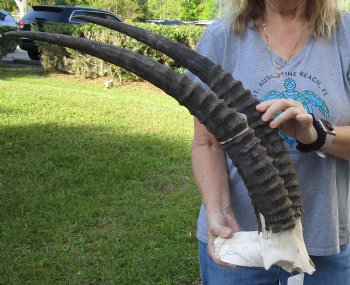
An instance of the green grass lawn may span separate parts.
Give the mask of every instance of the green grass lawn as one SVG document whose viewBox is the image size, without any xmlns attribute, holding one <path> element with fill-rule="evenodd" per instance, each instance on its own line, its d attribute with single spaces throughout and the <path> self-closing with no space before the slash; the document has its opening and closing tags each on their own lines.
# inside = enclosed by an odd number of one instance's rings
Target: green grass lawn
<svg viewBox="0 0 350 285">
<path fill-rule="evenodd" d="M 101 82 L 78 79 L 71 76 L 51 75 L 30 69 L 19 69 L 0 67 L 0 284 L 8 285 L 13 284 L 198 284 L 197 245 L 195 233 L 199 199 L 191 173 L 190 151 L 192 132 L 192 118 L 186 109 L 180 106 L 173 99 L 144 83 L 104 90 Z"/>
</svg>

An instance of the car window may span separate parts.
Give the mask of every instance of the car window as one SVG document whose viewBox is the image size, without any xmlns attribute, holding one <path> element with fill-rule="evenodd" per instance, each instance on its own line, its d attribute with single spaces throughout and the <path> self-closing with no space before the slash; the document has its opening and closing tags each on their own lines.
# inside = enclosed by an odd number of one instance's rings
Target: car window
<svg viewBox="0 0 350 285">
<path fill-rule="evenodd" d="M 26 14 L 24 16 L 22 19 L 23 20 L 29 21 L 33 21 L 37 20 L 42 21 L 59 22 L 62 14 L 62 9 L 56 9 L 58 8 L 53 9 L 49 9 L 46 7 L 42 8 L 36 8 L 30 11 Z"/>
<path fill-rule="evenodd" d="M 106 19 L 111 20 L 115 20 L 119 21 L 121 20 L 112 15 L 107 14 L 106 17 Z"/>
<path fill-rule="evenodd" d="M 120 20 L 112 15 L 103 13 L 101 12 L 85 11 L 82 10 L 78 11 L 74 11 L 71 17 L 71 20 L 69 21 L 76 23 L 85 23 L 87 22 L 79 19 L 74 19 L 75 16 L 82 15 L 90 16 L 95 17 L 106 19 L 115 20 L 120 21 Z"/>
<path fill-rule="evenodd" d="M 0 20 L 3 20 L 1 21 L 5 20 L 6 16 L 6 14 L 0 12 Z"/>
</svg>

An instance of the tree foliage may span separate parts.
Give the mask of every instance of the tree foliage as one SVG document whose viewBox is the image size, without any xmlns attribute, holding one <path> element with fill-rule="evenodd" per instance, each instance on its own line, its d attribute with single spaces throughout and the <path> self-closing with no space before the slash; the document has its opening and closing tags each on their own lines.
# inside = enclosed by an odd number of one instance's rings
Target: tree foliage
<svg viewBox="0 0 350 285">
<path fill-rule="evenodd" d="M 166 0 L 148 0 L 147 3 L 147 12 L 146 17 L 150 19 L 178 19 L 178 16 L 180 12 L 180 2 L 178 1 Z"/>
<path fill-rule="evenodd" d="M 218 15 L 219 11 L 219 2 L 216 0 L 206 0 L 201 3 L 201 13 L 202 14 L 198 15 L 198 19 L 203 20 L 211 19 L 215 19 Z"/>
<path fill-rule="evenodd" d="M 181 0 L 180 3 L 180 12 L 179 16 L 181 20 L 194 20 L 198 18 L 198 15 L 201 9 L 202 4 L 201 2 L 203 1 L 199 0 Z"/>
<path fill-rule="evenodd" d="M 5 10 L 8 11 L 12 12 L 17 10 L 17 8 L 16 4 L 14 0 L 3 0 L 1 1 L 2 3 L 0 8 Z"/>
</svg>

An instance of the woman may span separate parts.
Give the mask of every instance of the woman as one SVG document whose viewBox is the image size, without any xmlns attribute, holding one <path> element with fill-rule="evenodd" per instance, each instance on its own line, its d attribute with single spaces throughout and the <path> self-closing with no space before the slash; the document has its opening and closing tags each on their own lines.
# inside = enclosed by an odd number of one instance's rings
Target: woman
<svg viewBox="0 0 350 285">
<path fill-rule="evenodd" d="M 262 102 L 257 107 L 265 121 L 273 128 L 279 128 L 295 166 L 302 193 L 304 213 L 302 218 L 305 242 L 309 253 L 316 266 L 316 273 L 305 276 L 304 284 L 335 284 L 350 285 L 350 221 L 349 217 L 350 127 L 350 15 L 340 13 L 338 0 L 259 0 L 233 1 L 242 3 L 239 12 L 232 22 L 225 20 L 219 21 L 208 27 L 196 49 L 231 73 Z M 196 118 L 192 152 L 194 176 L 203 202 L 198 222 L 198 233 L 202 284 L 249 284 L 287 284 L 287 279 L 292 275 L 275 266 L 267 271 L 261 268 L 237 267 L 219 262 L 214 255 L 213 241 L 217 236 L 227 238 L 238 231 L 251 231 L 257 229 L 254 212 L 244 185 L 231 161 L 227 159 L 221 146 Z M 325 139 L 320 140 L 323 135 L 315 126 L 316 119 L 325 119 L 333 124 L 337 136 L 325 133 Z M 319 157 L 315 151 L 321 149 L 326 158 Z"/>
</svg>

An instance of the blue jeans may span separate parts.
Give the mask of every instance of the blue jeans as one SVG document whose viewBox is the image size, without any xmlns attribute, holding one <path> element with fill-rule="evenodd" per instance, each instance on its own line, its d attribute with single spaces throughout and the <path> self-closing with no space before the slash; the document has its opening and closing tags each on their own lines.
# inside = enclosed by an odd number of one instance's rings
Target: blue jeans
<svg viewBox="0 0 350 285">
<path fill-rule="evenodd" d="M 293 275 L 276 266 L 271 267 L 269 271 L 262 268 L 240 267 L 236 269 L 220 266 L 215 263 L 208 254 L 207 249 L 207 244 L 199 241 L 199 253 L 202 285 L 279 285 L 277 284 L 287 285 L 287 279 Z M 340 253 L 336 255 L 328 256 L 310 256 L 316 266 L 316 271 L 311 275 L 305 274 L 304 281 L 304 285 L 350 285 L 350 244 L 341 246 Z"/>
</svg>

